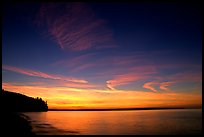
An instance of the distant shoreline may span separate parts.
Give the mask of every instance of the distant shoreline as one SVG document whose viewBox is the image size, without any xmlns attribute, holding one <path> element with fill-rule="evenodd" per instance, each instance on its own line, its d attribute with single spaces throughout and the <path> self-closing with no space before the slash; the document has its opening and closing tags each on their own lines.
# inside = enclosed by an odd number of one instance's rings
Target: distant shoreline
<svg viewBox="0 0 204 137">
<path fill-rule="evenodd" d="M 122 108 L 108 109 L 48 109 L 48 111 L 118 111 L 133 110 L 159 110 L 174 109 L 202 109 L 202 107 L 188 108 L 180 107 L 182 108 Z"/>
</svg>

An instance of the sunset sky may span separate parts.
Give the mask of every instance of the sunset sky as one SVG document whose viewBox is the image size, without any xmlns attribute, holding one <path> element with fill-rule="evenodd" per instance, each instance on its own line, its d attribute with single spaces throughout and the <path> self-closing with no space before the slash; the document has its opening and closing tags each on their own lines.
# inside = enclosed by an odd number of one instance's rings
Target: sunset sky
<svg viewBox="0 0 204 137">
<path fill-rule="evenodd" d="M 201 15 L 201 6 L 190 3 L 10 3 L 3 6 L 2 33 L 2 88 L 34 97 L 41 97 L 48 102 L 49 108 L 77 109 L 80 108 L 106 108 L 159 107 L 196 107 L 202 105 L 202 60 Z"/>
</svg>

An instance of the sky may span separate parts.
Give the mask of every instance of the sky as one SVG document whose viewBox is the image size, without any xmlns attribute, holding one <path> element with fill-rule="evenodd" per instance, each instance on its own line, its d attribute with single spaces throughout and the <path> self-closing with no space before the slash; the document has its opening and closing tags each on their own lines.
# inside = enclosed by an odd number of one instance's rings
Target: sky
<svg viewBox="0 0 204 137">
<path fill-rule="evenodd" d="M 145 3 L 140 2 L 130 3 L 121 2 L 117 3 L 105 2 L 90 2 L 85 3 L 81 2 L 53 3 L 8 3 L 3 6 L 2 33 L 2 89 L 24 94 L 33 97 L 40 97 L 48 102 L 49 109 L 114 108 L 133 108 L 156 107 L 202 107 L 202 68 L 201 7 L 199 4 L 187 3 L 166 2 L 161 3 L 157 2 Z"/>
</svg>

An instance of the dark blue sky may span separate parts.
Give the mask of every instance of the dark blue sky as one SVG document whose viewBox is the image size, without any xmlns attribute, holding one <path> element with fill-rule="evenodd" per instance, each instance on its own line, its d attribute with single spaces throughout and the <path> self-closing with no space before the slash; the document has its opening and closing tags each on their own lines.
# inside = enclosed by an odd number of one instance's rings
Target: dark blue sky
<svg viewBox="0 0 204 137">
<path fill-rule="evenodd" d="M 115 3 L 95 3 L 15 3 L 5 4 L 3 8 L 2 57 L 3 68 L 2 72 L 3 76 L 3 86 L 11 89 L 15 86 L 24 89 L 20 86 L 25 86 L 30 85 L 36 87 L 43 86 L 47 87 L 52 86 L 56 87 L 79 88 L 84 88 L 102 90 L 120 90 L 129 91 L 156 92 L 161 93 L 165 92 L 186 93 L 202 93 L 201 83 L 202 49 L 201 27 L 202 29 L 201 7 L 199 4 L 185 3 L 144 3 L 140 2 L 130 3 L 121 2 Z"/>
</svg>

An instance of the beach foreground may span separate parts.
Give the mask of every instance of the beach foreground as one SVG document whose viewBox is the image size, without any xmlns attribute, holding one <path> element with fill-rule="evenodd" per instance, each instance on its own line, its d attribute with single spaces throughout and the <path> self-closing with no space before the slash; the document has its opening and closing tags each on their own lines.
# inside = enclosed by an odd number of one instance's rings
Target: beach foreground
<svg viewBox="0 0 204 137">
<path fill-rule="evenodd" d="M 19 113 L 9 112 L 0 112 L 2 113 L 1 116 L 1 135 L 5 135 L 10 136 L 10 135 L 21 136 L 29 136 L 36 135 L 32 132 L 32 128 L 29 121 L 28 120 L 25 115 Z"/>
</svg>

